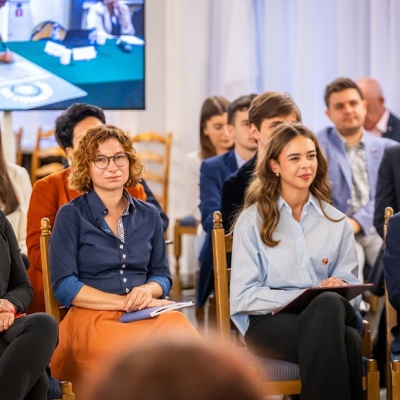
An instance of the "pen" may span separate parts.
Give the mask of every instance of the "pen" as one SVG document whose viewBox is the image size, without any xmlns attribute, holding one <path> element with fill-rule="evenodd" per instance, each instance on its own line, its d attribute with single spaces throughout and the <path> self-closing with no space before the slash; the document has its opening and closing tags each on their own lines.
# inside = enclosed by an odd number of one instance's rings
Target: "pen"
<svg viewBox="0 0 400 400">
<path fill-rule="evenodd" d="M 0 36 L 0 43 L 4 51 L 6 52 L 10 51 L 6 44 L 3 40 L 1 34 Z"/>
</svg>

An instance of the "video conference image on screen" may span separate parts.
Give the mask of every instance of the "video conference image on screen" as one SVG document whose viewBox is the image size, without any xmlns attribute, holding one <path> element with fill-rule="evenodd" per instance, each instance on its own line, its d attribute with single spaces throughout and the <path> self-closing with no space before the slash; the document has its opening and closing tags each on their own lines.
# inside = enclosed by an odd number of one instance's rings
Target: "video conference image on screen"
<svg viewBox="0 0 400 400">
<path fill-rule="evenodd" d="M 41 0 L 0 0 L 0 110 L 9 111 L 37 109 L 50 110 L 61 110 L 76 102 L 83 102 L 97 105 L 105 109 L 145 109 L 145 69 L 144 0 L 134 1 L 101 0 L 97 1 L 69 0 L 54 0 L 50 2 Z"/>
</svg>

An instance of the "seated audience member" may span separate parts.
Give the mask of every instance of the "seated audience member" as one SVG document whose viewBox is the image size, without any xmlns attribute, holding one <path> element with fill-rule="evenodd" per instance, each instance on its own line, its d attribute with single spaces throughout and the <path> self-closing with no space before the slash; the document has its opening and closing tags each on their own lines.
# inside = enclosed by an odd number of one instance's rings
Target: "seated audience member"
<svg viewBox="0 0 400 400">
<path fill-rule="evenodd" d="M 399 272 L 400 268 L 400 213 L 397 213 L 389 219 L 386 237 L 386 245 L 383 259 L 384 269 L 384 277 L 389 300 L 392 305 L 398 313 L 398 317 L 397 326 L 391 327 L 394 338 L 391 344 L 391 350 L 397 360 L 400 360 L 400 318 L 399 320 L 400 312 L 400 276 Z"/>
<path fill-rule="evenodd" d="M 200 116 L 200 126 L 199 130 L 200 148 L 187 154 L 184 161 L 185 181 L 186 190 L 185 191 L 184 202 L 181 215 L 188 220 L 193 218 L 199 222 L 201 218 L 199 207 L 200 195 L 199 183 L 200 185 L 200 169 L 202 161 L 216 155 L 222 154 L 232 149 L 234 143 L 230 133 L 226 130 L 227 120 L 227 112 L 229 101 L 223 97 L 219 96 L 213 96 L 205 99 L 202 106 Z M 186 256 L 186 264 L 193 268 L 197 269 L 197 255 L 200 251 L 195 248 L 200 247 L 205 235 L 200 225 L 198 228 L 198 236 L 195 238 L 187 238 L 183 243 L 184 248 L 183 255 Z"/>
<path fill-rule="evenodd" d="M 385 149 L 379 169 L 378 174 L 374 218 L 374 226 L 381 237 L 383 237 L 384 213 L 386 207 L 392 207 L 396 214 L 400 209 L 400 169 L 398 164 L 400 159 L 400 145 L 398 145 Z"/>
<path fill-rule="evenodd" d="M 173 329 L 178 337 L 191 336 L 200 339 L 199 335 L 183 314 L 176 311 L 165 313 L 155 318 L 122 324 L 119 320 L 124 313 L 171 302 L 161 299 L 168 295 L 171 285 L 171 278 L 166 254 L 165 241 L 159 212 L 153 205 L 133 198 L 124 187 L 135 187 L 139 180 L 143 167 L 132 146 L 129 136 L 120 129 L 109 125 L 101 125 L 87 131 L 74 151 L 74 159 L 68 181 L 71 188 L 83 194 L 60 208 L 57 215 L 50 243 L 49 254 L 52 284 L 55 296 L 61 304 L 70 309 L 60 325 L 60 340 L 51 362 L 53 376 L 74 382 L 85 378 L 95 370 L 99 359 L 115 349 L 117 345 L 131 344 L 142 338 L 164 329 Z"/>
<path fill-rule="evenodd" d="M 147 341 L 140 346 L 130 346 L 113 359 L 102 371 L 97 372 L 90 383 L 86 400 L 119 400 L 123 399 L 146 400 L 262 400 L 258 384 L 250 374 L 244 363 L 243 356 L 239 357 L 231 350 L 191 341 L 176 340 L 171 337 Z"/>
<path fill-rule="evenodd" d="M 400 142 L 400 119 L 397 117 L 385 107 L 385 99 L 381 88 L 377 80 L 370 77 L 364 77 L 359 79 L 355 82 L 362 92 L 364 100 L 367 102 L 367 111 L 364 124 L 364 128 L 372 134 L 376 136 L 389 138 Z"/>
<path fill-rule="evenodd" d="M 249 349 L 258 355 L 298 363 L 302 380 L 301 399 L 348 400 L 362 399 L 362 357 L 360 347 L 361 338 L 356 328 L 358 319 L 354 308 L 345 298 L 334 292 L 321 293 L 297 314 L 281 312 L 276 314 L 274 312 L 296 297 L 304 288 L 320 286 L 343 286 L 360 283 L 357 278 L 358 264 L 353 231 L 347 218 L 331 205 L 331 195 L 327 172 L 327 161 L 319 146 L 316 136 L 308 129 L 298 123 L 282 123 L 273 131 L 256 168 L 255 177 L 246 194 L 244 209 L 240 214 L 234 227 L 230 290 L 231 317 L 242 333 Z"/>
<path fill-rule="evenodd" d="M 196 303 L 198 307 L 202 307 L 213 289 L 213 270 L 212 247 L 211 233 L 213 226 L 213 212 L 220 210 L 221 198 L 221 191 L 223 183 L 227 178 L 247 161 L 253 157 L 257 149 L 257 145 L 251 133 L 248 112 L 251 102 L 257 95 L 252 94 L 250 95 L 242 96 L 233 101 L 228 108 L 228 123 L 227 128 L 231 136 L 234 140 L 234 149 L 221 155 L 214 156 L 202 162 L 200 172 L 200 203 L 201 221 L 202 227 L 205 233 L 199 256 L 200 267 L 198 281 L 196 288 Z"/>
<path fill-rule="evenodd" d="M 199 208 L 200 194 L 200 169 L 202 161 L 217 155 L 221 155 L 232 149 L 234 145 L 234 141 L 231 134 L 227 129 L 227 113 L 229 101 L 223 97 L 218 96 L 214 96 L 206 99 L 203 103 L 200 115 L 200 127 L 199 131 L 200 135 L 200 148 L 187 154 L 185 158 L 186 192 L 185 200 L 187 214 L 193 214 L 197 220 L 201 219 Z"/>
<path fill-rule="evenodd" d="M 34 297 L 29 312 L 44 311 L 43 283 L 40 250 L 40 224 L 43 217 L 49 218 L 52 227 L 57 212 L 61 206 L 80 195 L 79 191 L 71 190 L 68 186 L 68 177 L 70 173 L 70 167 L 38 180 L 34 185 L 29 206 L 27 220 L 27 240 L 28 254 L 31 266 L 28 273 L 34 290 Z M 57 118 L 55 133 L 58 143 L 66 152 L 70 165 L 73 159 L 73 150 L 78 144 L 83 134 L 90 128 L 106 123 L 104 112 L 98 107 L 86 104 L 76 103 L 68 108 Z M 153 203 L 159 210 L 163 223 L 164 231 L 168 226 L 168 218 L 144 181 L 140 180 L 142 184 L 127 189 L 132 196 Z"/>
<path fill-rule="evenodd" d="M 106 32 L 110 37 L 124 35 L 134 35 L 135 31 L 131 19 L 130 11 L 128 6 L 122 2 L 117 0 L 100 0 L 90 7 L 87 16 L 87 29 L 95 28 L 101 32 Z"/>
<path fill-rule="evenodd" d="M 257 143 L 257 153 L 225 181 L 222 187 L 221 198 L 221 209 L 225 230 L 229 231 L 237 212 L 242 208 L 244 200 L 245 192 L 250 182 L 256 165 L 257 155 L 265 145 L 273 129 L 281 123 L 288 122 L 300 122 L 301 118 L 300 111 L 292 98 L 287 94 L 276 92 L 266 92 L 256 97 L 252 102 L 249 111 L 249 121 L 251 125 L 251 131 Z"/>
<path fill-rule="evenodd" d="M 6 162 L 4 155 L 0 130 L 0 200 L 1 208 L 13 227 L 23 259 L 25 267 L 29 268 L 29 261 L 27 255 L 26 235 L 27 225 L 27 212 L 32 189 L 30 178 L 26 169 L 18 165 Z"/>
<path fill-rule="evenodd" d="M 17 240 L 10 223 L 0 210 L 0 255 L 1 259 L 0 280 L 0 399 L 23 399 L 42 400 L 47 398 L 49 382 L 46 370 L 58 341 L 58 328 L 56 320 L 48 314 L 40 313 L 19 317 L 18 314 L 24 313 L 29 305 L 32 298 L 33 290 L 30 284 L 24 264 L 21 257 Z"/>
<path fill-rule="evenodd" d="M 335 127 L 327 127 L 318 134 L 320 144 L 328 159 L 328 173 L 332 188 L 333 205 L 346 214 L 355 234 L 358 257 L 361 269 L 359 279 L 363 281 L 363 270 L 365 263 L 374 268 L 382 243 L 382 239 L 377 233 L 373 225 L 373 220 L 378 170 L 385 148 L 395 145 L 395 141 L 384 138 L 378 138 L 364 131 L 363 125 L 365 120 L 367 105 L 358 86 L 351 80 L 347 78 L 338 78 L 326 87 L 324 99 L 327 108 L 326 114 L 333 123 Z"/>
</svg>

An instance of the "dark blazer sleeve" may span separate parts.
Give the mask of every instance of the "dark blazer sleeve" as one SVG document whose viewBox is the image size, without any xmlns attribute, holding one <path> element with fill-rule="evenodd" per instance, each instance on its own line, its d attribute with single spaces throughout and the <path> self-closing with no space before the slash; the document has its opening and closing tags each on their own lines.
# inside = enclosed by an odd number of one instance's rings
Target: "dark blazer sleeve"
<svg viewBox="0 0 400 400">
<path fill-rule="evenodd" d="M 387 235 L 386 236 L 386 245 L 383 260 L 385 282 L 387 286 L 388 295 L 390 302 L 397 311 L 400 312 L 400 245 L 399 247 L 400 239 L 400 213 L 396 213 L 393 217 L 389 219 Z"/>
<path fill-rule="evenodd" d="M 223 183 L 221 194 L 221 210 L 223 221 L 223 225 L 226 232 L 230 230 L 236 214 L 243 205 L 244 199 L 245 184 L 241 174 L 234 174 Z"/>
<path fill-rule="evenodd" d="M 161 219 L 164 233 L 167 229 L 169 224 L 169 219 L 159 203 L 156 199 L 153 193 L 149 187 L 144 179 L 141 179 L 140 182 L 142 184 L 147 197 L 147 202 L 152 204 L 156 207 L 159 212 Z"/>
<path fill-rule="evenodd" d="M 17 239 L 10 223 L 7 219 L 2 211 L 0 211 L 0 258 L 1 262 L 0 275 L 0 297 L 8 300 L 16 306 L 19 312 L 25 311 L 32 301 L 33 292 L 21 255 Z"/>
<path fill-rule="evenodd" d="M 386 207 L 392 207 L 395 213 L 398 211 L 396 198 L 396 181 L 395 172 L 393 166 L 393 157 L 400 157 L 400 146 L 393 146 L 395 147 L 386 148 L 379 168 L 377 182 L 374 217 L 374 226 L 381 237 L 383 237 L 384 215 L 384 211 Z M 399 181 L 397 184 L 400 184 L 400 174 L 399 177 Z"/>
</svg>

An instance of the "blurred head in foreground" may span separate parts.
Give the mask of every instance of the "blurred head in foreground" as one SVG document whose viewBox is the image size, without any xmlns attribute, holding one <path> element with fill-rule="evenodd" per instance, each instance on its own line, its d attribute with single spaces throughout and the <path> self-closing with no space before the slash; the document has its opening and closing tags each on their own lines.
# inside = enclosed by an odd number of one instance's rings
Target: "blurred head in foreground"
<svg viewBox="0 0 400 400">
<path fill-rule="evenodd" d="M 143 400 L 258 400 L 262 399 L 256 383 L 248 370 L 244 361 L 227 349 L 216 348 L 200 342 L 187 341 L 170 338 L 145 343 L 122 353 L 109 363 L 101 363 L 101 368 L 92 381 L 87 390 L 86 400 L 118 400 L 122 399 Z"/>
</svg>

